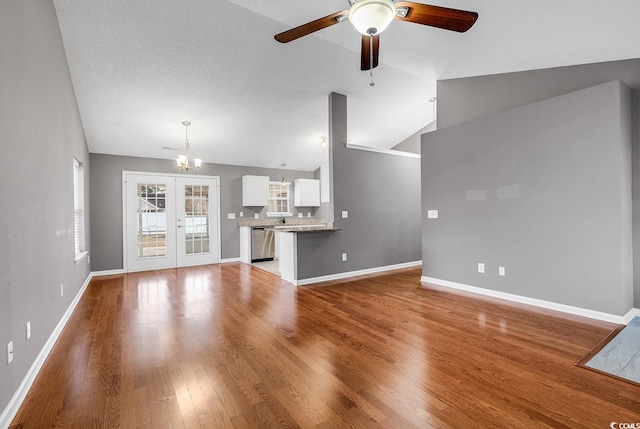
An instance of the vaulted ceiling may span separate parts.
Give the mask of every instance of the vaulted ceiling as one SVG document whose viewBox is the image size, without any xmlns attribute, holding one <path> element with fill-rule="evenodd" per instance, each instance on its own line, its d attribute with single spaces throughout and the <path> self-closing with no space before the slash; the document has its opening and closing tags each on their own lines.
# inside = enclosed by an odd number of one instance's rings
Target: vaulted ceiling
<svg viewBox="0 0 640 429">
<path fill-rule="evenodd" d="M 479 12 L 478 21 L 470 31 L 461 34 L 395 20 L 381 36 L 380 66 L 373 71 L 375 86 L 371 87 L 369 73 L 360 71 L 360 36 L 348 21 L 286 44 L 277 43 L 272 36 L 293 27 L 349 7 L 348 0 L 54 0 L 76 95 L 90 152 L 172 159 L 185 149 L 183 120 L 190 120 L 189 137 L 193 154 L 207 162 L 242 165 L 315 170 L 326 156 L 320 138 L 328 134 L 327 94 L 334 91 L 348 96 L 349 118 L 349 139 L 354 143 L 386 148 L 392 147 L 431 122 L 435 114 L 429 98 L 436 96 L 436 80 L 640 57 L 640 3 L 636 0 L 537 0 L 533 3 L 508 0 L 439 0 L 428 3 Z"/>
</svg>

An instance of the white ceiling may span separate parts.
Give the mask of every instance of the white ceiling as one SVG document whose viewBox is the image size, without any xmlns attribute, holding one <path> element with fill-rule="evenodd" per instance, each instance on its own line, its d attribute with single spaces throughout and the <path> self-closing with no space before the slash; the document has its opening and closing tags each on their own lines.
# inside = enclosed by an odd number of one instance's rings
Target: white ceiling
<svg viewBox="0 0 640 429">
<path fill-rule="evenodd" d="M 190 120 L 189 137 L 193 155 L 207 162 L 268 167 L 315 170 L 326 156 L 319 137 L 328 135 L 328 95 L 331 91 L 348 95 L 349 139 L 357 144 L 391 148 L 433 120 L 432 105 L 427 99 L 436 95 L 435 80 L 640 57 L 640 2 L 636 0 L 538 0 L 531 2 L 508 0 L 453 0 L 428 3 L 479 12 L 477 24 L 464 34 L 396 21 L 381 35 L 380 66 L 374 70 L 375 87 L 369 87 L 369 73 L 360 71 L 360 36 L 348 21 L 284 45 L 272 39 L 276 33 L 349 7 L 348 0 L 54 0 L 90 152 L 172 159 L 179 153 L 162 147 L 184 150 L 184 120 Z"/>
</svg>

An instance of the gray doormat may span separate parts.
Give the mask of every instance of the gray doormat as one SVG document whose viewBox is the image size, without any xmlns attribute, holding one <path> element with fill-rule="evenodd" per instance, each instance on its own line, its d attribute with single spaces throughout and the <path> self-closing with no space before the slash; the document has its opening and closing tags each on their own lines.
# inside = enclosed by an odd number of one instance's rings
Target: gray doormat
<svg viewBox="0 0 640 429">
<path fill-rule="evenodd" d="M 635 317 L 627 326 L 613 332 L 604 340 L 591 352 L 577 362 L 577 365 L 614 376 L 640 385 L 640 317 Z"/>
</svg>

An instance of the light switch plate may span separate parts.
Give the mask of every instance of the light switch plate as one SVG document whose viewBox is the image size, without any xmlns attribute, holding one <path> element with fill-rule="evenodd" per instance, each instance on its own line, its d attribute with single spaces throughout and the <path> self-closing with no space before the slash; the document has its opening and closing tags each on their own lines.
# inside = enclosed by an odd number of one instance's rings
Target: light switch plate
<svg viewBox="0 0 640 429">
<path fill-rule="evenodd" d="M 431 219 L 437 219 L 438 217 L 438 210 L 428 210 L 428 218 Z"/>
<path fill-rule="evenodd" d="M 9 364 L 12 362 L 13 358 L 14 351 L 13 350 L 13 343 L 12 341 L 7 344 L 7 364 Z"/>
<path fill-rule="evenodd" d="M 26 325 L 26 339 L 29 340 L 31 336 L 31 325 L 29 320 Z"/>
<path fill-rule="evenodd" d="M 228 213 L 228 219 L 234 219 L 236 218 L 236 214 L 234 213 Z"/>
<path fill-rule="evenodd" d="M 478 272 L 481 273 L 485 273 L 485 264 L 483 263 L 478 263 Z"/>
<path fill-rule="evenodd" d="M 500 266 L 498 270 L 499 275 L 501 276 L 505 276 L 506 274 L 506 272 L 505 267 Z"/>
<path fill-rule="evenodd" d="M 342 218 L 344 219 L 348 218 L 348 211 L 342 211 L 341 214 Z"/>
</svg>

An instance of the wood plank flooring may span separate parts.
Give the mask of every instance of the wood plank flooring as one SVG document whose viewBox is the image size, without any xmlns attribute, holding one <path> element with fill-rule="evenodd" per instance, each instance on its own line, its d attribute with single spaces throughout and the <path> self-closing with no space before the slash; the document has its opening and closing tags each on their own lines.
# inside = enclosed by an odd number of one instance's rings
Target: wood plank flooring
<svg viewBox="0 0 640 429">
<path fill-rule="evenodd" d="M 11 425 L 17 428 L 355 428 L 608 428 L 611 422 L 640 422 L 640 387 L 573 365 L 613 329 L 614 325 L 420 284 L 420 269 L 408 269 L 299 289 L 260 269 L 238 263 L 132 274 L 93 279 Z"/>
</svg>

